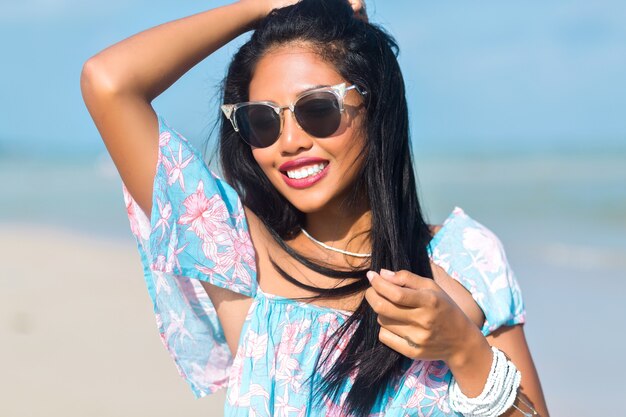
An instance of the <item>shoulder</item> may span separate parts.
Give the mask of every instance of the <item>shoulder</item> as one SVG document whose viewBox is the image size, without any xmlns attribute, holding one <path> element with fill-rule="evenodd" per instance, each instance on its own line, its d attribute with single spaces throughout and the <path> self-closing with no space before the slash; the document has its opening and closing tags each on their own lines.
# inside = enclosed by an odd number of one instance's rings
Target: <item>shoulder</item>
<svg viewBox="0 0 626 417">
<path fill-rule="evenodd" d="M 476 304 L 480 307 L 485 318 L 482 330 L 485 335 L 492 332 L 501 326 L 523 323 L 525 319 L 525 311 L 520 288 L 516 278 L 509 264 L 501 241 L 491 230 L 469 216 L 461 208 L 455 208 L 431 241 L 429 248 L 432 262 L 448 276 L 462 286 L 465 291 L 470 293 Z"/>
<path fill-rule="evenodd" d="M 433 229 L 435 232 L 429 246 L 433 259 L 445 269 L 454 269 L 462 267 L 469 270 L 471 266 L 475 267 L 473 273 L 488 272 L 496 272 L 509 266 L 508 264 L 502 243 L 495 233 L 465 213 L 462 209 L 457 206 L 440 227 L 434 225 Z"/>
</svg>

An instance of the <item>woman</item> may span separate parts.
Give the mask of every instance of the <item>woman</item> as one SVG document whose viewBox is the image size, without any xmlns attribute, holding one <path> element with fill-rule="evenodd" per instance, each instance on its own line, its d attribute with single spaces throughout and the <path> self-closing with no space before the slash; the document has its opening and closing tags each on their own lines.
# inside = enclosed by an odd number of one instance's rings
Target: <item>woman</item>
<svg viewBox="0 0 626 417">
<path fill-rule="evenodd" d="M 362 3 L 341 0 L 245 0 L 156 27 L 109 47 L 86 62 L 80 82 L 85 102 L 122 177 L 131 228 L 137 238 L 163 341 L 198 397 L 228 386 L 225 415 L 512 415 L 537 410 L 543 417 L 548 415 L 538 378 L 523 334 L 524 310 L 519 290 L 496 237 L 457 208 L 441 227 L 429 227 L 421 216 L 412 168 L 404 87 L 391 36 L 367 21 Z M 240 34 L 257 27 L 251 39 L 235 54 L 224 83 L 220 152 L 225 181 L 212 174 L 192 146 L 153 111 L 150 102 L 201 60 Z"/>
</svg>

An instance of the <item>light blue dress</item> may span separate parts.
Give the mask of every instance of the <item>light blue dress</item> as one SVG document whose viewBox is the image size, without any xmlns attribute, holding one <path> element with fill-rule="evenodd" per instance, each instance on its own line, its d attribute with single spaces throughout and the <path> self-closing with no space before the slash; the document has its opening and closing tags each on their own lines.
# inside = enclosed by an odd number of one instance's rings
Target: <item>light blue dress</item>
<svg viewBox="0 0 626 417">
<path fill-rule="evenodd" d="M 353 380 L 348 381 L 338 402 L 323 398 L 323 408 L 313 408 L 311 385 L 320 375 L 312 375 L 315 362 L 323 353 L 322 344 L 331 337 L 351 313 L 264 293 L 256 281 L 255 256 L 240 199 L 232 187 L 209 171 L 198 152 L 159 115 L 159 153 L 155 176 L 152 213 L 149 220 L 124 187 L 124 196 L 132 233 L 136 237 L 146 280 L 162 341 L 174 360 L 180 374 L 189 384 L 197 398 L 227 387 L 225 416 L 293 417 L 316 416 L 337 416 Z M 467 288 L 487 317 L 481 331 L 486 336 L 500 327 L 524 323 L 525 313 L 521 292 L 498 237 L 456 207 L 431 242 L 429 251 L 432 261 Z M 388 387 L 373 409 L 371 416 L 457 416 L 448 406 L 448 389 L 451 373 L 443 361 L 413 361 L 400 380 Z M 198 279 L 254 298 L 244 323 L 236 356 L 232 358 L 214 307 Z M 353 328 L 339 341 L 339 348 L 331 352 L 331 363 L 336 359 L 352 334 Z"/>
</svg>

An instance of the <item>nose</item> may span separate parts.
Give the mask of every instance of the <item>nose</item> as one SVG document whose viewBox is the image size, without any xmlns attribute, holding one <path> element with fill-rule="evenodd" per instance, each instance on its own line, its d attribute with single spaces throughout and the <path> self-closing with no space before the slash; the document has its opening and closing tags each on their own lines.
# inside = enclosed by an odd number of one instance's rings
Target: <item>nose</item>
<svg viewBox="0 0 626 417">
<path fill-rule="evenodd" d="M 313 139 L 298 125 L 294 115 L 288 108 L 283 111 L 283 128 L 278 140 L 281 152 L 285 154 L 296 154 L 305 150 L 310 149 L 313 144 Z"/>
</svg>

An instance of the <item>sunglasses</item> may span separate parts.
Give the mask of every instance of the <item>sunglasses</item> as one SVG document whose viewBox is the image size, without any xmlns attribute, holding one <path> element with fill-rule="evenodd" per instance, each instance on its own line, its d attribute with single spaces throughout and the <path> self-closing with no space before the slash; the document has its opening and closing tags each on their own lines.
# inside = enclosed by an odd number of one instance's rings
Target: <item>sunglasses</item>
<svg viewBox="0 0 626 417">
<path fill-rule="evenodd" d="M 344 97 L 348 91 L 354 89 L 363 96 L 368 94 L 354 85 L 347 86 L 343 83 L 334 86 L 317 88 L 300 93 L 292 104 L 286 106 L 282 106 L 270 101 L 245 102 L 236 104 L 226 104 L 221 106 L 223 113 L 230 121 L 234 129 L 246 143 L 253 147 L 262 148 L 268 147 L 275 143 L 281 134 L 284 121 L 284 110 L 289 109 L 295 118 L 298 125 L 308 134 L 317 138 L 326 138 L 334 134 L 339 128 L 344 110 Z"/>
</svg>

